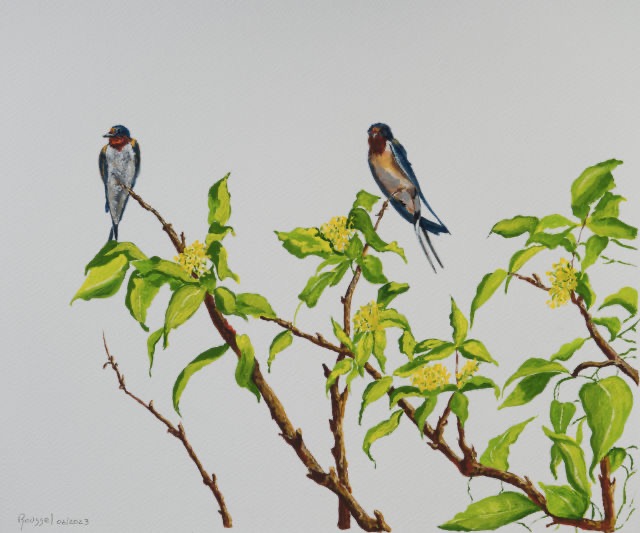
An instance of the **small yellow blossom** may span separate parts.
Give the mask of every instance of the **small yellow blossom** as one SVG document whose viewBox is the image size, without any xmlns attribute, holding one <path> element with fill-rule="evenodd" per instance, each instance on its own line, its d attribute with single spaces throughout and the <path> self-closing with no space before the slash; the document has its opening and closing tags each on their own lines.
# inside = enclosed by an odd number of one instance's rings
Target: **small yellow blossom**
<svg viewBox="0 0 640 533">
<path fill-rule="evenodd" d="M 207 263 L 207 257 L 204 250 L 204 245 L 197 240 L 190 245 L 185 247 L 183 252 L 173 258 L 177 261 L 188 274 L 194 274 L 199 277 L 203 275 L 208 270 Z"/>
<path fill-rule="evenodd" d="M 372 301 L 368 304 L 360 307 L 360 308 L 353 318 L 354 330 L 361 332 L 373 332 L 378 329 L 379 321 L 379 316 L 380 306 L 374 301 Z"/>
<path fill-rule="evenodd" d="M 551 283 L 551 287 L 549 291 L 551 299 L 546 302 L 550 308 L 556 308 L 565 304 L 570 300 L 571 292 L 575 290 L 577 286 L 577 280 L 576 271 L 566 259 L 562 258 L 559 262 L 552 265 L 554 270 L 546 273 Z"/>
<path fill-rule="evenodd" d="M 449 372 L 445 366 L 441 364 L 436 364 L 432 366 L 424 366 L 417 369 L 416 370 L 411 377 L 413 385 L 422 391 L 433 391 L 446 385 L 451 377 Z"/>
<path fill-rule="evenodd" d="M 476 360 L 468 360 L 465 364 L 456 374 L 457 387 L 460 388 L 471 378 L 474 373 L 478 370 L 479 364 Z"/>
<path fill-rule="evenodd" d="M 342 216 L 332 217 L 332 219 L 320 227 L 320 231 L 325 238 L 330 241 L 334 249 L 338 252 L 345 252 L 350 240 L 356 231 L 347 227 L 347 217 Z"/>
</svg>

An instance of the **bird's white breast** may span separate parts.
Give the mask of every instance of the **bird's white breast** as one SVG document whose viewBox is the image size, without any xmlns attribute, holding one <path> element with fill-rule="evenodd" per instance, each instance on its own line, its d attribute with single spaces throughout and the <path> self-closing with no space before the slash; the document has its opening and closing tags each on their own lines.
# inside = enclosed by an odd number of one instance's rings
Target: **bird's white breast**
<svg viewBox="0 0 640 533">
<path fill-rule="evenodd" d="M 127 144 L 119 151 L 109 145 L 106 151 L 106 158 L 108 165 L 108 180 L 112 180 L 115 178 L 130 186 L 132 185 L 135 174 L 135 154 L 131 144 Z"/>
</svg>

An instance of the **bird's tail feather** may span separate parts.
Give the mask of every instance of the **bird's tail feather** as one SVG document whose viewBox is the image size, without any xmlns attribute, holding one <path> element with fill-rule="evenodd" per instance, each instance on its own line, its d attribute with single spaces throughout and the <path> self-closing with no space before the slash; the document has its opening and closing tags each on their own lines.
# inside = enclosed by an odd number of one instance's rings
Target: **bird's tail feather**
<svg viewBox="0 0 640 533">
<path fill-rule="evenodd" d="M 418 240 L 423 251 L 430 265 L 435 273 L 437 273 L 436 269 L 431 258 L 428 250 L 423 241 L 422 234 L 426 235 L 426 231 L 423 231 L 420 225 L 420 221 L 416 221 L 414 225 L 414 229 Z M 435 252 L 429 241 L 427 236 L 427 242 L 430 248 Z"/>
<path fill-rule="evenodd" d="M 449 230 L 443 224 L 439 224 L 431 221 L 424 217 L 420 217 L 420 227 L 425 231 L 438 235 L 441 233 L 449 233 Z"/>
<path fill-rule="evenodd" d="M 444 267 L 432 243 L 427 231 L 423 229 L 422 230 L 422 231 L 426 241 L 434 256 L 441 268 L 445 268 Z"/>
<path fill-rule="evenodd" d="M 112 227 L 110 231 L 108 240 L 118 240 L 118 225 L 116 224 L 112 224 Z"/>
</svg>

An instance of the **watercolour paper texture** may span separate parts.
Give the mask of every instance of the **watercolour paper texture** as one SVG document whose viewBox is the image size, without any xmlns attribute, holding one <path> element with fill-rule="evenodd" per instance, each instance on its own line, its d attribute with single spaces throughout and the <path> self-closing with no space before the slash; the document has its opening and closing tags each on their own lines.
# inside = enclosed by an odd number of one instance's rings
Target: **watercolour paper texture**
<svg viewBox="0 0 640 533">
<path fill-rule="evenodd" d="M 373 123 L 386 122 L 405 149 L 427 200 L 452 233 L 430 237 L 445 268 L 433 273 L 410 224 L 389 208 L 377 229 L 382 240 L 402 246 L 408 263 L 393 253 L 381 253 L 386 279 L 411 285 L 392 304 L 407 317 L 416 339 L 450 339 L 451 297 L 467 318 L 482 276 L 506 267 L 527 239 L 488 235 L 496 222 L 518 215 L 572 214 L 570 187 L 586 167 L 614 158 L 625 162 L 613 169 L 622 221 L 640 226 L 639 6 L 633 2 L 246 2 L 5 2 L 0 9 L 2 182 L 3 272 L 3 349 L 0 532 L 203 532 L 223 529 L 217 505 L 184 448 L 159 421 L 122 393 L 112 368 L 104 368 L 103 332 L 129 389 L 177 425 L 181 420 L 207 472 L 214 472 L 238 533 L 337 532 L 337 496 L 306 477 L 307 471 L 262 402 L 235 381 L 237 357 L 230 351 L 192 376 L 180 399 L 181 419 L 173 408 L 172 392 L 177 376 L 200 352 L 223 344 L 204 307 L 170 335 L 167 349 L 158 344 L 150 378 L 146 334 L 124 306 L 127 281 L 115 297 L 69 303 L 85 280 L 84 267 L 105 244 L 111 225 L 97 163 L 104 135 L 113 125 L 125 124 L 140 145 L 142 164 L 135 191 L 185 236 L 187 244 L 207 238 L 208 189 L 228 173 L 234 235 L 224 237 L 229 265 L 242 282 L 220 281 L 236 293 L 260 293 L 283 320 L 293 320 L 301 291 L 322 259 L 293 257 L 274 232 L 320 226 L 336 216 L 347 216 L 360 189 L 381 196 L 367 162 L 367 130 Z M 385 397 L 369 405 L 357 425 L 363 391 L 371 379 L 354 378 L 343 424 L 352 494 L 370 517 L 377 508 L 394 532 L 432 532 L 476 501 L 500 493 L 500 482 L 486 478 L 466 479 L 442 454 L 431 449 L 405 415 L 396 431 L 371 445 L 376 466 L 361 449 L 368 430 L 394 413 Z M 579 311 L 572 303 L 551 310 L 544 291 L 514 278 L 506 296 L 501 288 L 477 311 L 469 338 L 480 339 L 500 366 L 483 363 L 479 372 L 501 385 L 529 358 L 550 358 L 564 343 L 589 335 Z M 298 338 L 267 367 L 269 345 L 282 328 L 272 322 L 228 316 L 237 333 L 249 335 L 263 373 L 323 470 L 332 467 L 331 399 L 325 395 L 324 364 L 333 369 L 337 355 Z M 538 483 L 568 485 L 562 464 L 556 482 L 549 470 L 549 408 L 557 380 L 524 406 L 501 409 L 490 389 L 470 392 L 466 435 L 480 456 L 492 438 L 534 416 L 510 450 L 508 470 Z M 119 241 L 135 243 L 145 254 L 172 260 L 177 254 L 156 218 L 130 198 L 119 228 Z M 350 270 L 339 286 L 327 288 L 315 307 L 299 309 L 295 326 L 336 343 L 329 318 L 341 319 Z M 588 272 L 598 295 L 593 314 L 627 318 L 621 305 L 597 311 L 605 297 L 624 287 L 638 288 L 640 277 L 636 267 L 598 262 Z M 535 255 L 519 273 L 540 275 L 545 285 L 553 264 L 572 255 L 561 247 Z M 147 314 L 151 332 L 162 326 L 171 290 L 164 284 Z M 618 446 L 640 445 L 639 409 L 634 405 Z M 388 332 L 387 374 L 409 361 L 397 348 L 398 328 Z M 354 295 L 353 312 L 376 298 L 379 285 L 361 280 Z M 594 343 L 564 364 L 572 371 L 580 361 L 605 359 Z M 560 400 L 580 402 L 582 379 L 562 386 Z M 639 253 L 612 245 L 604 254 L 638 265 Z M 521 519 L 534 531 L 549 531 L 540 513 Z M 591 430 L 584 424 L 586 467 L 592 459 Z M 452 418 L 446 428 L 447 439 L 456 447 L 456 425 Z M 627 485 L 628 500 L 638 496 L 637 475 Z M 638 531 L 640 520 L 634 513 L 622 531 Z M 429 422 L 434 426 L 447 401 L 441 399 Z M 637 402 L 639 388 L 619 372 Z M 527 531 L 514 522 L 499 531 Z M 600 488 L 596 478 L 593 500 L 600 506 Z M 601 369 L 601 378 L 617 374 L 611 367 Z M 620 490 L 624 476 L 621 468 L 614 474 Z"/>
</svg>

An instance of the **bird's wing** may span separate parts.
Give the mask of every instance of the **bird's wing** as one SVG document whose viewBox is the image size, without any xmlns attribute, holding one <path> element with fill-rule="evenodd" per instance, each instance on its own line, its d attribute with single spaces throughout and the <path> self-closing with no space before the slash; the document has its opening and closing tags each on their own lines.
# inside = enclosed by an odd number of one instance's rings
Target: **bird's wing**
<svg viewBox="0 0 640 533">
<path fill-rule="evenodd" d="M 407 153 L 405 149 L 397 139 L 394 139 L 389 143 L 395 160 L 402 170 L 416 187 L 417 191 L 425 206 L 429 211 L 444 228 L 445 226 L 430 206 L 421 190 L 418 180 L 407 157 Z"/>
<path fill-rule="evenodd" d="M 135 172 L 131 187 L 132 188 L 134 187 L 138 176 L 140 171 L 141 159 L 140 148 L 138 143 L 136 139 L 131 139 L 131 145 L 134 152 L 135 160 Z"/>
<path fill-rule="evenodd" d="M 109 207 L 107 191 L 108 164 L 106 156 L 106 153 L 108 145 L 106 145 L 100 150 L 99 161 L 99 168 L 102 180 L 104 184 L 106 204 L 105 205 L 105 211 L 107 212 L 109 211 Z"/>
</svg>

